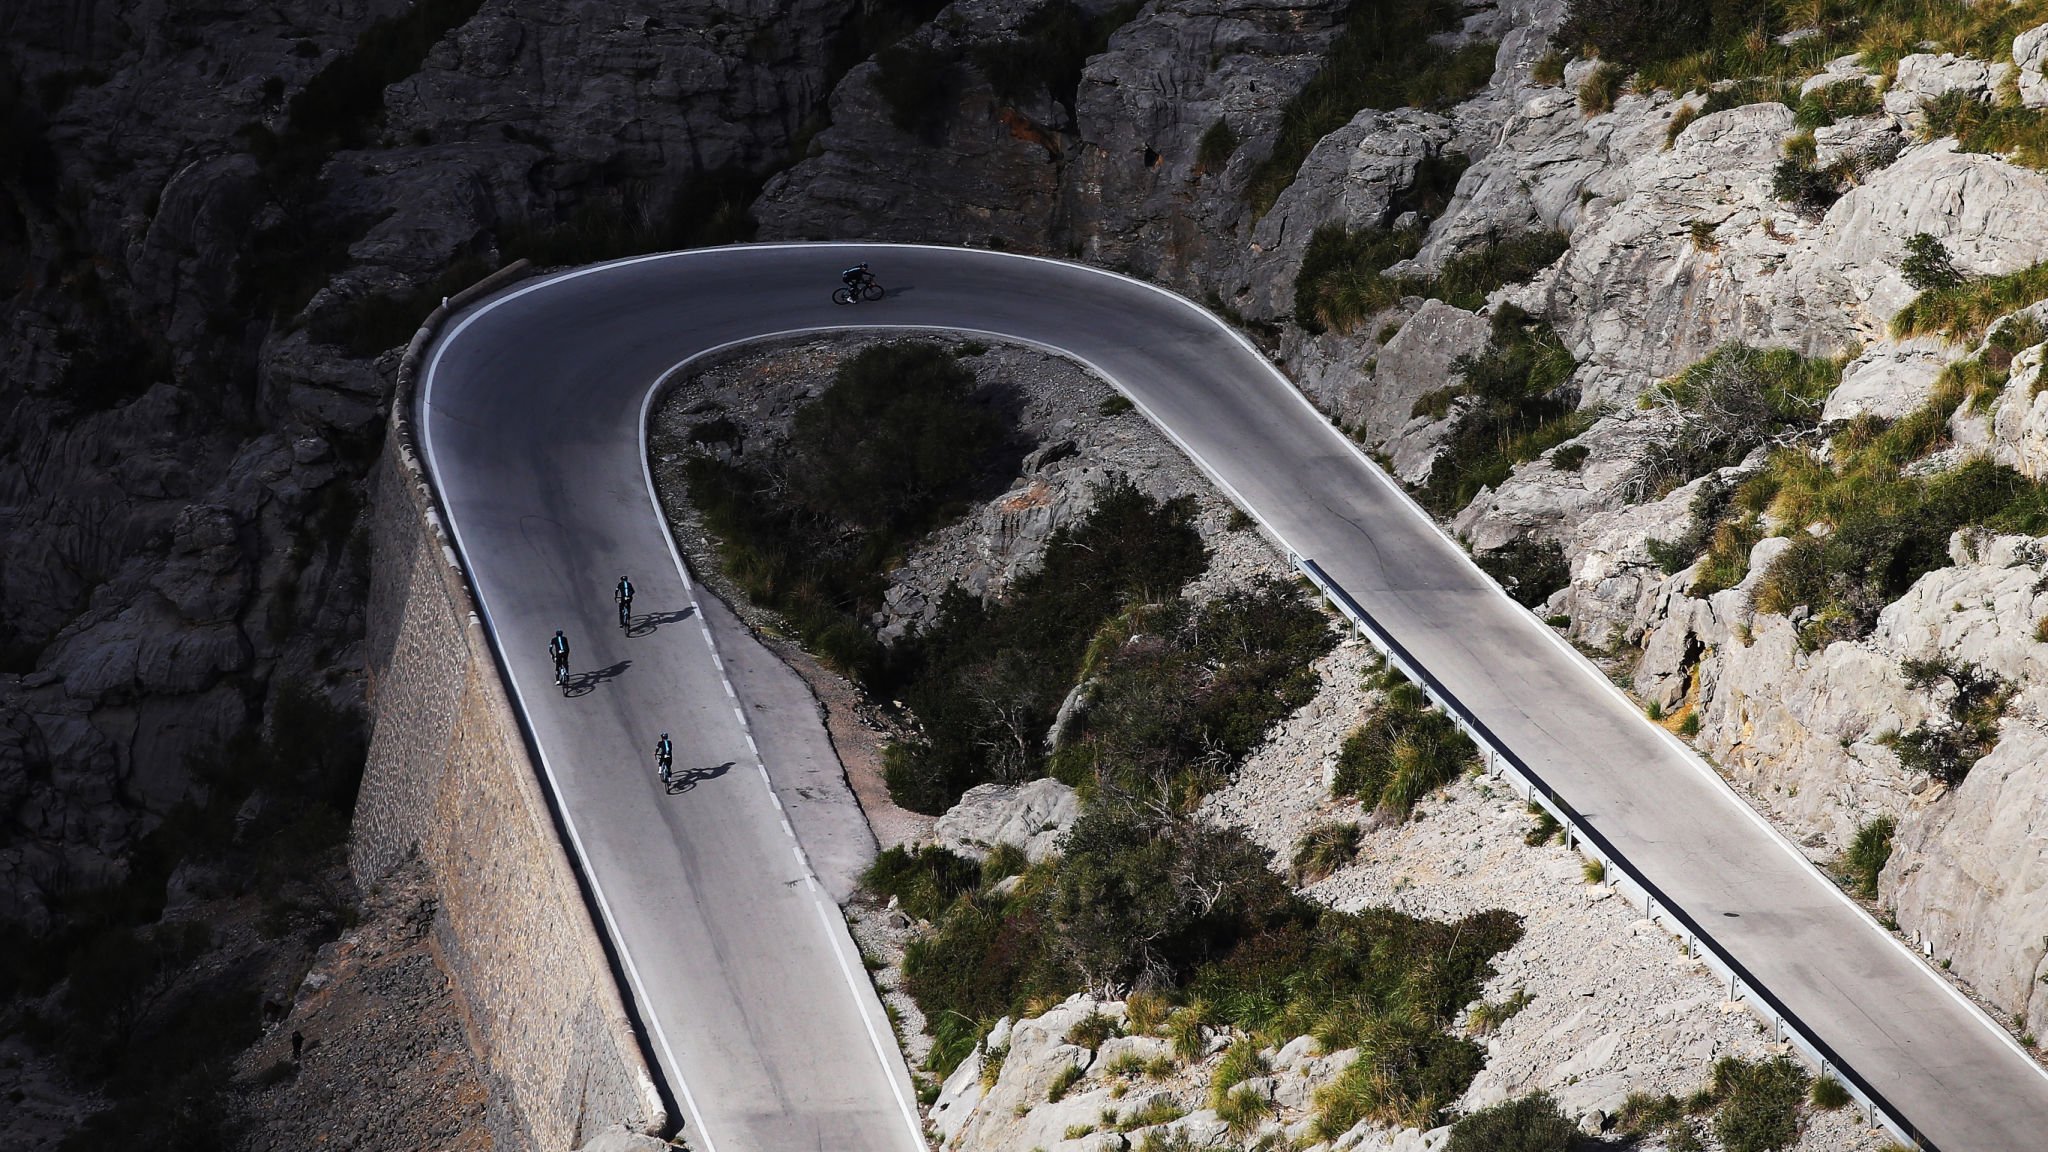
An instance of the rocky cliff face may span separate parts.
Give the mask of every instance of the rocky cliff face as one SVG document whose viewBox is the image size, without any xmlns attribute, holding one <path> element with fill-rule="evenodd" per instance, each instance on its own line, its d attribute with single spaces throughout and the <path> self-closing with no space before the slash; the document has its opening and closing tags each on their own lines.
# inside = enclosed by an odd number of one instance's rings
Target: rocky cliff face
<svg viewBox="0 0 2048 1152">
<path fill-rule="evenodd" d="M 877 26 L 850 0 L 772 0 L 723 4 L 533 3 L 526 0 L 349 0 L 336 4 L 82 4 L 28 0 L 0 11 L 0 265 L 11 288 L 0 315 L 0 523 L 9 546 L 0 558 L 0 936 L 17 956 L 83 947 L 77 932 L 152 932 L 163 861 L 136 869 L 137 846 L 176 812 L 215 804 L 222 766 L 261 729 L 280 738 L 277 699 L 289 685 L 347 714 L 359 699 L 367 562 L 362 479 L 379 444 L 395 356 L 431 303 L 516 255 L 572 263 L 744 230 L 743 201 L 820 113 L 832 80 L 867 49 Z M 155 841 L 198 862 L 235 846 L 180 827 Z M 266 786 L 260 786 L 223 836 L 262 824 Z M 330 846 L 345 828 L 349 796 L 336 796 L 341 823 L 321 825 L 314 839 Z M 0 998 L 17 991 L 10 962 Z M 177 917 L 207 922 L 204 904 Z"/>
<path fill-rule="evenodd" d="M 679 189 L 693 212 L 716 208 L 715 187 L 778 160 L 823 101 L 852 5 L 842 0 L 695 6 L 446 2 L 179 10 L 27 3 L 2 16 L 12 145 L 26 162 L 7 177 L 6 248 L 24 286 L 4 311 L 8 410 L 0 471 L 10 549 L 0 567 L 8 669 L 0 688 L 10 753 L 0 761 L 0 916 L 39 925 L 55 891 L 119 878 L 127 845 L 191 789 L 188 766 L 261 718 L 269 684 L 303 679 L 345 703 L 355 692 L 364 557 L 355 526 L 360 478 L 377 443 L 391 364 L 374 353 L 403 340 L 437 274 L 473 279 L 519 246 L 555 260 L 604 256 L 606 246 L 665 237 Z"/>
</svg>

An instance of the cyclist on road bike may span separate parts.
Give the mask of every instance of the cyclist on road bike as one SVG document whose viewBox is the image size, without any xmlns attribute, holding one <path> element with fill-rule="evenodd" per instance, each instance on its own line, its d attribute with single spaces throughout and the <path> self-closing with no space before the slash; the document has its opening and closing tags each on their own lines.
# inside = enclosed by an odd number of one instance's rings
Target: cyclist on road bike
<svg viewBox="0 0 2048 1152">
<path fill-rule="evenodd" d="M 627 576 L 621 575 L 615 589 L 615 601 L 618 605 L 621 627 L 627 626 L 631 613 L 631 606 L 634 594 L 634 588 Z"/>
<path fill-rule="evenodd" d="M 566 671 L 570 652 L 570 646 L 562 630 L 558 629 L 549 643 L 549 649 L 558 678 Z"/>
<path fill-rule="evenodd" d="M 663 732 L 657 742 L 656 755 L 660 779 L 665 784 L 669 783 L 672 771 L 673 747 L 668 733 Z"/>
<path fill-rule="evenodd" d="M 867 283 L 872 282 L 874 278 L 866 261 L 846 270 L 842 274 L 842 280 L 848 288 L 856 293 L 860 292 Z"/>
</svg>

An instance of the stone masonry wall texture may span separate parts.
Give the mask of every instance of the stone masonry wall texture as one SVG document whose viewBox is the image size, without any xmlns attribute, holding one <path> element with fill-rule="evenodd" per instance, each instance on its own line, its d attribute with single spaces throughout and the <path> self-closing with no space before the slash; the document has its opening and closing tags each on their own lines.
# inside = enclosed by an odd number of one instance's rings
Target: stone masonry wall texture
<svg viewBox="0 0 2048 1152">
<path fill-rule="evenodd" d="M 497 1090 L 512 1101 L 527 1142 L 541 1149 L 574 1149 L 604 1131 L 661 1132 L 668 1120 L 628 1021 L 613 973 L 557 833 L 556 825 L 410 441 L 408 372 L 423 341 L 417 340 L 406 365 L 378 473 L 373 514 L 373 581 L 369 610 L 371 743 L 351 839 L 351 868 L 365 887 L 414 854 L 424 859 L 440 897 L 439 940 Z"/>
</svg>

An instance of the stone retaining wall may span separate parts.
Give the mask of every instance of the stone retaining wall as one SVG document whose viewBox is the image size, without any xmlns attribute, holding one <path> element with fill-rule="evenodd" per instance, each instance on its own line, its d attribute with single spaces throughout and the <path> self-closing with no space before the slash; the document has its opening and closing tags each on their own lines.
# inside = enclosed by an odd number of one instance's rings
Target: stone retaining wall
<svg viewBox="0 0 2048 1152">
<path fill-rule="evenodd" d="M 473 1022 L 473 1041 L 499 1095 L 510 1100 L 524 1141 L 542 1150 L 577 1148 L 603 1131 L 663 1132 L 669 1121 L 626 1013 L 610 963 L 584 899 L 421 465 L 410 422 L 412 375 L 427 341 L 459 297 L 433 315 L 406 353 L 382 459 L 374 476 L 372 589 L 368 612 L 370 749 L 351 836 L 350 867 L 365 888 L 416 854 L 426 863 L 439 897 L 438 943 Z M 510 269 L 464 296 L 479 295 L 517 275 Z"/>
</svg>

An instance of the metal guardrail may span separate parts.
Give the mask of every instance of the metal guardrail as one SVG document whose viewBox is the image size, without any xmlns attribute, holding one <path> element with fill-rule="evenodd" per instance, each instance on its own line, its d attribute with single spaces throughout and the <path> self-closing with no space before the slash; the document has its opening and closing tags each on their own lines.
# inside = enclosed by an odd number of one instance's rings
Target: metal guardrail
<svg viewBox="0 0 2048 1152">
<path fill-rule="evenodd" d="M 1564 829 L 1566 845 L 1600 863 L 1615 890 L 1687 945 L 1688 955 L 1700 960 L 1729 986 L 1729 1000 L 1743 1002 L 1772 1025 L 1774 1041 L 1790 1043 L 1805 1053 L 1822 1072 L 1844 1086 L 1870 1123 L 1881 1123 L 1896 1137 L 1925 1152 L 1939 1150 L 1892 1106 L 1883 1096 L 1798 1018 L 1684 910 L 1620 854 L 1618 850 L 1414 657 L 1313 560 L 1289 551 L 1290 561 L 1387 659 L 1473 740 L 1485 756 L 1490 775 L 1510 777 L 1524 799 L 1550 813 Z"/>
</svg>

